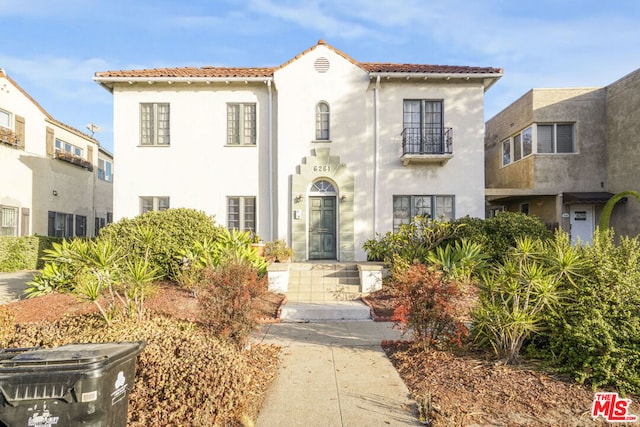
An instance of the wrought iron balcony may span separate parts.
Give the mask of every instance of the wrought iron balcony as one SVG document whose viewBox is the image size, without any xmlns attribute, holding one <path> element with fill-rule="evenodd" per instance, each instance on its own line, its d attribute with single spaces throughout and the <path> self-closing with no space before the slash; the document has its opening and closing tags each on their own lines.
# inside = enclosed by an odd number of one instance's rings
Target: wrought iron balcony
<svg viewBox="0 0 640 427">
<path fill-rule="evenodd" d="M 20 140 L 18 136 L 15 132 L 10 129 L 0 126 L 0 142 L 8 145 L 15 146 L 20 146 Z"/>
<path fill-rule="evenodd" d="M 89 171 L 93 171 L 93 167 L 92 163 L 80 157 L 74 155 L 68 152 L 61 150 L 55 150 L 55 158 L 78 166 L 88 170 Z"/>
<path fill-rule="evenodd" d="M 432 129 L 416 128 L 405 128 L 402 133 L 402 160 L 405 165 L 412 163 L 438 163 L 443 164 L 453 157 L 452 145 L 453 143 L 453 132 L 452 128 L 436 128 Z"/>
</svg>

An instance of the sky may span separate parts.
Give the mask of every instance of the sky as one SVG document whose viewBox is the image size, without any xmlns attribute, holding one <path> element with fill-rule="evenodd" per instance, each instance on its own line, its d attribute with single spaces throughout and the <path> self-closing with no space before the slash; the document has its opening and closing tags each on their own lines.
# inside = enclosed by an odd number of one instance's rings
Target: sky
<svg viewBox="0 0 640 427">
<path fill-rule="evenodd" d="M 421 0 L 6 0 L 0 0 L 0 25 L 3 41 L 0 51 L 0 67 L 57 120 L 90 134 L 87 124 L 98 124 L 102 130 L 94 135 L 105 149 L 113 152 L 113 96 L 92 80 L 95 72 L 144 68 L 222 66 L 254 67 L 277 66 L 316 44 L 321 39 L 358 61 L 493 67 L 502 68 L 505 74 L 485 95 L 485 120 L 489 119 L 532 88 L 605 86 L 640 68 L 640 1 L 636 0 Z"/>
</svg>

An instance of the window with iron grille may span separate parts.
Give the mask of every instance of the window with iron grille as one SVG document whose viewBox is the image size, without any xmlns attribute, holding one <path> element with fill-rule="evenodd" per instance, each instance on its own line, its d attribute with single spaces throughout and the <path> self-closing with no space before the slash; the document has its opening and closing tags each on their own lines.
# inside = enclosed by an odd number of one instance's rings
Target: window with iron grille
<svg viewBox="0 0 640 427">
<path fill-rule="evenodd" d="M 165 146 L 170 145 L 170 105 L 167 103 L 140 103 L 140 144 L 146 146 Z"/>
<path fill-rule="evenodd" d="M 5 236 L 18 236 L 18 208 L 14 207 L 3 206 L 0 208 L 1 218 L 1 231 L 0 235 Z"/>
<path fill-rule="evenodd" d="M 450 147 L 447 147 L 444 133 L 443 100 L 404 100 L 403 107 L 403 150 L 405 154 L 441 154 L 450 152 Z"/>
</svg>

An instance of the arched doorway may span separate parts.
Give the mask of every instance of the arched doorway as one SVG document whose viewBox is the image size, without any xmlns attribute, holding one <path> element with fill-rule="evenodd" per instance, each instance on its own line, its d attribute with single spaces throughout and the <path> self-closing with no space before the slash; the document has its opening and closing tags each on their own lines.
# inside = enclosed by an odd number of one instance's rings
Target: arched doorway
<svg viewBox="0 0 640 427">
<path fill-rule="evenodd" d="M 309 222 L 308 226 L 309 232 L 309 260 L 332 259 L 336 259 L 337 249 L 337 192 L 335 186 L 329 181 L 325 179 L 319 179 L 312 184 L 308 192 L 309 214 Z"/>
</svg>

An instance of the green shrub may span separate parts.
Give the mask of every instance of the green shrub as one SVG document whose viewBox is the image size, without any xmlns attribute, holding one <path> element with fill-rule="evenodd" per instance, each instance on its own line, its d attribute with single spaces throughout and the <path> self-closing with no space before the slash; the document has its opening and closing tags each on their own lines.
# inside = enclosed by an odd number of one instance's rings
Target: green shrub
<svg viewBox="0 0 640 427">
<path fill-rule="evenodd" d="M 160 277 L 173 279 L 180 270 L 180 261 L 176 256 L 180 250 L 191 247 L 195 242 L 204 240 L 205 238 L 216 239 L 220 232 L 220 227 L 216 226 L 214 220 L 203 212 L 184 208 L 159 211 L 151 211 L 132 219 L 123 219 L 100 230 L 99 240 L 110 240 L 114 246 L 121 248 L 128 256 L 133 255 L 140 259 L 147 259 L 152 269 L 157 269 Z"/>
<path fill-rule="evenodd" d="M 393 263 L 395 259 L 400 259 L 410 264 L 414 262 L 425 262 L 429 252 L 445 241 L 454 237 L 459 227 L 451 223 L 432 220 L 424 217 L 416 216 L 410 224 L 402 224 L 398 232 L 394 233 L 389 232 L 382 236 L 378 234 L 376 238 L 366 241 L 363 245 L 363 249 L 367 252 L 367 256 L 370 261 L 382 261 L 389 265 Z"/>
<path fill-rule="evenodd" d="M 427 268 L 424 264 L 415 264 L 402 271 L 395 270 L 393 278 L 398 302 L 392 319 L 399 324 L 404 333 L 411 331 L 416 341 L 426 347 L 439 343 L 449 344 L 454 343 L 460 345 L 468 333 L 465 323 L 469 318 L 471 309 L 476 300 L 475 295 L 475 289 L 473 285 L 450 279 L 445 279 L 442 272 Z"/>
<path fill-rule="evenodd" d="M 293 257 L 294 253 L 293 249 L 287 246 L 285 240 L 277 240 L 275 241 L 267 242 L 265 246 L 265 259 L 269 262 L 286 262 L 290 261 Z"/>
<path fill-rule="evenodd" d="M 483 253 L 483 245 L 463 239 L 452 243 L 448 243 L 437 247 L 428 254 L 427 261 L 444 271 L 447 277 L 465 282 L 470 282 L 472 277 L 484 269 L 486 265 L 486 260 L 487 256 Z"/>
<path fill-rule="evenodd" d="M 58 242 L 62 239 L 52 237 L 40 236 L 12 237 L 13 236 L 0 236 L 0 272 L 10 272 L 22 270 L 35 270 L 43 267 L 44 263 L 41 257 L 45 249 L 50 249 L 52 242 Z"/>
<path fill-rule="evenodd" d="M 614 233 L 610 230 L 600 233 L 595 233 L 592 245 L 584 247 L 584 255 L 588 261 L 588 272 L 577 281 L 577 285 L 567 288 L 571 304 L 555 318 L 553 328 L 548 337 L 550 354 L 554 357 L 553 361 L 575 377 L 578 381 L 591 383 L 593 387 L 612 386 L 624 393 L 640 393 L 640 239 L 622 237 L 618 245 L 614 244 Z"/>
<path fill-rule="evenodd" d="M 491 260 L 500 261 L 511 247 L 515 246 L 517 239 L 527 237 L 544 241 L 551 239 L 553 234 L 539 218 L 520 213 L 502 212 L 494 217 L 483 220 L 478 218 L 464 217 L 451 222 L 455 225 L 460 226 L 454 238 L 458 240 L 465 239 L 482 244 L 485 249 L 485 253 Z"/>
<path fill-rule="evenodd" d="M 525 340 L 535 334 L 546 332 L 550 313 L 560 313 L 567 308 L 566 289 L 583 275 L 585 264 L 582 259 L 570 245 L 567 233 L 557 233 L 555 240 L 543 242 L 526 237 L 518 239 L 515 247 L 510 249 L 503 261 L 492 270 L 482 275 L 479 294 L 481 303 L 473 313 L 474 320 L 473 335 L 478 342 L 492 347 L 496 354 L 508 363 L 518 363 L 519 354 Z"/>
</svg>

